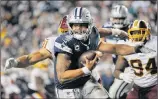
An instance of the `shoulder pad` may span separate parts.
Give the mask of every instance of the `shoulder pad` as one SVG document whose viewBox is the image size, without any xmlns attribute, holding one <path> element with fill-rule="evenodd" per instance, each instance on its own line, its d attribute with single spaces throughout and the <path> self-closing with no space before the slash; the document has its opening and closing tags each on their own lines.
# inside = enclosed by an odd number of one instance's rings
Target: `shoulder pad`
<svg viewBox="0 0 158 99">
<path fill-rule="evenodd" d="M 157 52 L 157 36 L 152 36 L 151 34 L 150 40 L 146 42 L 145 46 L 144 44 L 145 47 L 155 51 Z"/>
<path fill-rule="evenodd" d="M 58 38 L 57 36 L 58 41 L 68 42 L 72 40 L 73 38 L 72 34 L 71 36 L 68 32 L 64 34 L 61 34 Z"/>
<path fill-rule="evenodd" d="M 71 48 L 69 43 L 72 39 L 72 36 L 66 33 L 67 34 L 63 34 L 58 37 L 55 41 L 54 47 L 54 51 L 55 55 L 57 53 L 68 53 L 72 54 L 72 48 Z"/>
</svg>

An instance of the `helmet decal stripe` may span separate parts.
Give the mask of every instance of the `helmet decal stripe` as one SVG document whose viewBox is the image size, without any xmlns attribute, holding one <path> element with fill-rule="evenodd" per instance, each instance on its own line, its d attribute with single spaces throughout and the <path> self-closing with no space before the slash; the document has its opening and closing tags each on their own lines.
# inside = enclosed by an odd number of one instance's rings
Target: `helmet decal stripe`
<svg viewBox="0 0 158 99">
<path fill-rule="evenodd" d="M 137 26 L 138 27 L 140 27 L 140 21 L 138 21 Z"/>
<path fill-rule="evenodd" d="M 75 8 L 75 20 L 77 17 L 77 8 Z"/>
<path fill-rule="evenodd" d="M 120 7 L 117 8 L 117 13 L 121 12 L 120 11 Z"/>
<path fill-rule="evenodd" d="M 80 19 L 81 19 L 82 7 L 81 6 L 80 12 L 80 16 L 79 14 Z"/>
<path fill-rule="evenodd" d="M 118 12 L 121 13 L 122 5 L 121 7 L 120 5 L 119 10 Z"/>
<path fill-rule="evenodd" d="M 78 7 L 77 8 L 77 13 L 76 17 L 79 18 L 80 16 L 80 9 L 82 8 Z"/>
</svg>

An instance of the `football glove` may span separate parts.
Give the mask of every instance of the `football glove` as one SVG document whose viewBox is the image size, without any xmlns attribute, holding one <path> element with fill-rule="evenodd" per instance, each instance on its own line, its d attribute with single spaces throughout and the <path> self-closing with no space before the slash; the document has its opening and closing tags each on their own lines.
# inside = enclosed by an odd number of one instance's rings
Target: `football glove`
<svg viewBox="0 0 158 99">
<path fill-rule="evenodd" d="M 111 29 L 112 35 L 119 36 L 121 38 L 128 38 L 127 32 L 124 31 L 119 29 Z"/>
<path fill-rule="evenodd" d="M 17 67 L 18 63 L 18 61 L 14 58 L 9 58 L 8 60 L 7 58 L 4 69 L 5 70 L 9 69 L 13 67 Z"/>
</svg>

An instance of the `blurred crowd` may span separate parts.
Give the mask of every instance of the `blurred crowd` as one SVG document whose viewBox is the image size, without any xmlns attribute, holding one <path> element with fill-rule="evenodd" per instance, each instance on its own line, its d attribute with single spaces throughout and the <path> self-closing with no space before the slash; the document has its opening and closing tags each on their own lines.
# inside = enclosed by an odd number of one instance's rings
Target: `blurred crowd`
<svg viewBox="0 0 158 99">
<path fill-rule="evenodd" d="M 73 1 L 75 0 L 65 1 L 34 1 L 29 0 L 27 1 L 11 1 L 7 0 L 5 1 L 1 1 L 1 32 L 1 62 L 0 60 L 1 66 L 1 88 L 3 89 L 1 93 L 1 97 L 6 98 L 10 97 L 17 98 L 22 99 L 20 98 L 33 97 L 46 97 L 51 99 L 54 97 L 53 86 L 53 66 L 51 62 L 47 60 L 34 65 L 28 68 L 24 69 L 12 69 L 4 73 L 2 69 L 3 69 L 6 59 L 10 57 L 17 57 L 34 51 L 41 47 L 42 41 L 46 38 L 53 35 L 58 35 L 57 30 L 60 21 L 64 15 L 67 15 L 70 10 L 77 6 L 81 6 L 85 7 L 89 9 L 94 19 L 94 23 L 97 27 L 101 27 L 105 22 L 109 21 L 110 15 L 111 7 L 116 4 L 122 4 L 126 6 L 129 10 L 129 20 L 132 21 L 135 19 L 141 19 L 145 20 L 149 22 L 151 26 L 153 35 L 157 35 L 157 5 L 156 0 L 146 1 L 132 1 L 134 0 L 126 1 Z M 109 59 L 104 63 L 110 65 L 112 60 L 107 58 L 109 57 L 104 57 Z M 37 79 L 37 77 L 39 81 L 37 82 L 33 79 Z M 37 85 L 41 86 L 40 88 L 36 88 Z M 44 93 L 44 95 L 41 94 Z"/>
</svg>

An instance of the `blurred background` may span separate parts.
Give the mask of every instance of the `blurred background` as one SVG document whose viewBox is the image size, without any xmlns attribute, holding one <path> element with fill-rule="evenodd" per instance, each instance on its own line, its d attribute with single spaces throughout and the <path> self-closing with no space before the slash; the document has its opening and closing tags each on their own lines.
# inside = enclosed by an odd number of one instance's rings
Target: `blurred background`
<svg viewBox="0 0 158 99">
<path fill-rule="evenodd" d="M 27 0 L 29 1 L 19 1 L 21 0 L 13 1 L 8 0 L 4 1 L 2 0 L 0 8 L 1 18 L 0 17 L 1 27 L 0 35 L 1 37 L 1 52 L 0 56 L 1 62 L 0 60 L 1 68 L 1 87 L 2 89 L 1 94 L 1 98 L 5 98 L 22 99 L 30 97 L 39 98 L 44 98 L 44 97 L 52 99 L 54 97 L 55 97 L 53 88 L 53 66 L 49 59 L 24 69 L 11 69 L 7 72 L 3 72 L 3 69 L 6 59 L 12 57 L 17 57 L 22 55 L 27 54 L 39 49 L 44 39 L 53 35 L 57 35 L 57 29 L 59 25 L 61 19 L 71 11 L 74 7 L 79 6 L 86 7 L 91 13 L 94 20 L 94 24 L 98 27 L 100 27 L 106 22 L 110 21 L 110 15 L 111 7 L 116 4 L 122 4 L 126 6 L 130 12 L 128 17 L 131 22 L 135 19 L 141 19 L 145 20 L 149 22 L 152 28 L 152 34 L 157 35 L 157 0 L 145 1 L 132 1 L 134 0 L 126 1 L 76 1 L 72 0 L 66 1 L 35 1 Z M 108 65 L 111 64 L 111 58 L 106 57 L 108 61 L 104 63 Z M 35 82 L 35 77 L 36 75 L 36 80 L 38 77 L 38 81 Z M 41 87 L 36 88 L 37 85 Z M 41 90 L 39 91 L 36 90 Z"/>
</svg>

